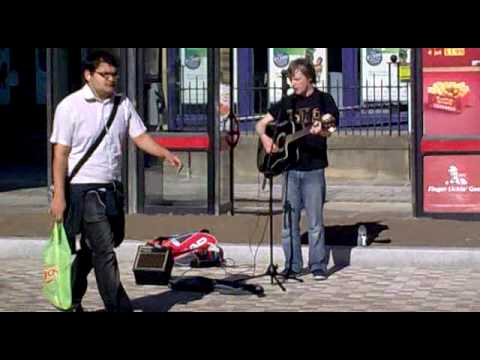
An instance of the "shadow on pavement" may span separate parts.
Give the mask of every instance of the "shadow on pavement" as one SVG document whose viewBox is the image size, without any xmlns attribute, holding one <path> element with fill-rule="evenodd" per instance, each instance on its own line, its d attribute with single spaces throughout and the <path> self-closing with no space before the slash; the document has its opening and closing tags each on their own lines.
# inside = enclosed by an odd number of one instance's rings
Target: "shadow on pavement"
<svg viewBox="0 0 480 360">
<path fill-rule="evenodd" d="M 197 292 L 177 291 L 170 290 L 160 294 L 155 295 L 151 295 L 136 299 L 132 300 L 132 305 L 135 310 L 140 310 L 144 312 L 168 312 L 171 308 L 177 304 L 187 304 L 190 302 L 202 299 L 205 294 Z"/>
<path fill-rule="evenodd" d="M 358 223 L 351 225 L 344 225 L 326 226 L 325 230 L 326 234 L 326 243 L 328 252 L 327 256 L 331 259 L 334 265 L 328 272 L 329 276 L 349 266 L 351 262 L 351 252 L 353 248 L 357 246 L 358 230 L 360 225 L 364 225 L 367 230 L 367 241 L 368 245 L 375 243 L 390 243 L 391 239 L 378 239 L 381 233 L 389 228 L 388 226 L 377 222 L 366 222 L 364 223 Z M 308 231 L 301 235 L 301 244 L 308 244 Z"/>
<path fill-rule="evenodd" d="M 215 279 L 202 276 L 185 276 L 173 278 L 170 282 L 170 290 L 160 294 L 146 296 L 132 301 L 133 310 L 140 310 L 144 312 L 168 312 L 171 308 L 177 304 L 187 304 L 193 301 L 199 300 L 210 293 L 217 292 L 224 295 L 245 296 L 256 295 L 263 298 L 264 294 L 263 286 L 245 283 L 250 279 L 248 276 L 241 276 L 233 275 L 223 279 Z"/>
<path fill-rule="evenodd" d="M 344 225 L 326 226 L 325 228 L 326 246 L 339 246 L 356 247 L 357 245 L 358 230 L 360 225 L 364 225 L 367 230 L 368 244 L 377 243 L 389 243 L 391 240 L 379 240 L 378 238 L 383 231 L 384 231 L 390 228 L 386 225 L 377 222 L 366 222 L 362 223 L 358 223 L 351 225 Z M 308 232 L 304 232 L 301 237 L 301 243 L 305 245 L 308 244 Z"/>
</svg>

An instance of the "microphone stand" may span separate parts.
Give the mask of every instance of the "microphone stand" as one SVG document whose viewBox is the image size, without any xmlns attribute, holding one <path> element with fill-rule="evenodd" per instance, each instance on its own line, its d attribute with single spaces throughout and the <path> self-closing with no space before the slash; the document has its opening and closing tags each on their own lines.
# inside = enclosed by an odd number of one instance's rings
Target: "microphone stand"
<svg viewBox="0 0 480 360">
<path fill-rule="evenodd" d="M 273 176 L 271 169 L 271 164 L 272 156 L 269 157 L 266 166 L 267 170 L 264 174 L 264 185 L 268 178 L 269 184 L 269 210 L 268 214 L 269 218 L 269 230 L 270 262 L 266 271 L 262 274 L 245 278 L 240 281 L 246 281 L 267 276 L 270 277 L 272 285 L 277 284 L 285 293 L 286 289 L 278 278 L 279 277 L 286 279 L 290 278 L 302 282 L 304 281 L 295 277 L 290 277 L 293 249 L 291 221 L 291 208 L 289 209 L 290 223 L 290 245 L 291 249 L 290 264 L 286 274 L 278 274 L 278 265 L 274 264 L 273 243 Z M 272 153 L 274 144 L 273 141 L 270 151 L 270 156 Z M 278 129 L 275 128 L 274 135 L 274 139 Z M 288 173 L 287 175 L 287 187 L 288 185 Z M 283 209 L 287 209 L 286 204 Z"/>
</svg>

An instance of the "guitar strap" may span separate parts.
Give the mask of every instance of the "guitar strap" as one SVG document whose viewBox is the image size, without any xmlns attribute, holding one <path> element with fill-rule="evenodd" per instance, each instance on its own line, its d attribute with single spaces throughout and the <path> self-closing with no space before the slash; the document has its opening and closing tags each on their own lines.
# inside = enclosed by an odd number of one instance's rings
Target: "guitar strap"
<svg viewBox="0 0 480 360">
<path fill-rule="evenodd" d="M 324 115 L 325 113 L 326 104 L 325 101 L 325 94 L 322 92 L 320 92 L 320 98 L 321 114 Z"/>
<path fill-rule="evenodd" d="M 296 122 L 295 121 L 295 118 L 297 110 L 296 109 L 296 105 L 297 101 L 295 96 L 293 95 L 292 95 L 290 100 L 290 104 L 286 104 L 290 109 L 292 112 L 292 121 Z M 288 111 L 285 112 L 288 114 Z"/>
<path fill-rule="evenodd" d="M 295 96 L 293 94 L 291 101 L 292 118 L 295 123 L 295 118 L 297 110 L 296 107 L 297 100 Z M 303 127 L 303 124 L 302 125 Z"/>
</svg>

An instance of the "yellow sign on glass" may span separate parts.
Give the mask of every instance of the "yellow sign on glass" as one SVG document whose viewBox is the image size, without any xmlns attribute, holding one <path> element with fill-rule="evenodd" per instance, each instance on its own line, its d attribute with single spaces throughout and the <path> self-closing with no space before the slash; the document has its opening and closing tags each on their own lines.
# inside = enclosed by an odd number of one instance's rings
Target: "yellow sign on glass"
<svg viewBox="0 0 480 360">
<path fill-rule="evenodd" d="M 399 68 L 399 73 L 400 81 L 410 81 L 411 79 L 411 68 L 410 64 L 401 64 Z"/>
</svg>

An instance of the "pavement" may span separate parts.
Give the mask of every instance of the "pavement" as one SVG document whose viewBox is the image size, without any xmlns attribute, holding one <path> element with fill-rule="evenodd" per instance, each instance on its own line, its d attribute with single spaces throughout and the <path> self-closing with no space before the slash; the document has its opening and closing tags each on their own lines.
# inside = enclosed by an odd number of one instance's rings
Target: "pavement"
<svg viewBox="0 0 480 360">
<path fill-rule="evenodd" d="M 225 288 L 209 293 L 186 291 L 174 291 L 166 286 L 136 286 L 131 268 L 132 258 L 120 256 L 120 265 L 122 282 L 131 299 L 136 312 L 351 312 L 473 312 L 480 311 L 480 270 L 468 268 L 429 268 L 412 266 L 402 267 L 380 266 L 369 267 L 356 265 L 345 267 L 331 268 L 329 280 L 319 282 L 314 280 L 308 274 L 302 277 L 303 283 L 291 280 L 285 283 L 286 292 L 282 291 L 278 285 L 272 285 L 269 276 L 253 279 L 246 283 L 262 286 L 264 290 L 264 296 L 260 297 L 249 293 Z M 41 259 L 32 258 L 0 260 L 0 265 L 3 269 L 0 275 L 0 311 L 19 312 L 53 312 L 57 311 L 42 297 Z M 193 270 L 181 268 L 175 268 L 172 275 L 176 277 L 195 276 L 207 277 L 211 279 L 236 279 L 252 274 L 252 268 L 247 265 L 232 265 L 225 269 L 213 269 Z M 94 275 L 89 277 L 89 288 L 83 304 L 87 312 L 102 311 L 102 303 L 95 285 Z"/>
<path fill-rule="evenodd" d="M 326 282 L 315 282 L 308 273 L 303 278 L 303 283 L 288 280 L 285 293 L 276 285 L 272 285 L 268 276 L 248 281 L 262 286 L 266 292 L 263 297 L 231 290 L 220 289 L 210 294 L 174 291 L 165 286 L 136 286 L 132 271 L 132 265 L 137 246 L 147 240 L 160 236 L 204 228 L 209 228 L 218 239 L 228 259 L 226 268 L 200 269 L 174 268 L 173 276 L 204 276 L 216 279 L 227 279 L 262 273 L 269 264 L 268 217 L 266 213 L 268 193 L 262 190 L 260 184 L 241 184 L 236 187 L 236 216 L 128 215 L 127 220 L 127 239 L 118 251 L 122 280 L 134 304 L 135 309 L 140 312 L 163 311 L 181 312 L 188 311 L 393 311 L 480 311 L 480 237 L 477 221 L 443 220 L 412 217 L 411 190 L 409 185 L 330 184 L 325 212 L 327 240 L 330 259 L 330 276 Z M 27 187 L 3 190 L 0 199 L 0 311 L 56 311 L 41 295 L 41 252 L 49 236 L 50 219 L 47 213 L 46 187 Z M 103 308 L 92 274 L 85 305 L 88 311 L 97 311 Z M 279 231 L 282 215 L 277 213 L 274 217 L 274 263 L 282 267 L 283 255 L 279 242 Z M 356 247 L 357 229 L 362 224 L 366 225 L 369 239 L 367 247 Z M 280 210 L 279 196 L 281 189 L 277 184 L 274 188 L 275 209 Z M 305 232 L 303 238 L 304 261 L 309 258 Z M 306 229 L 304 221 L 301 229 Z"/>
</svg>

